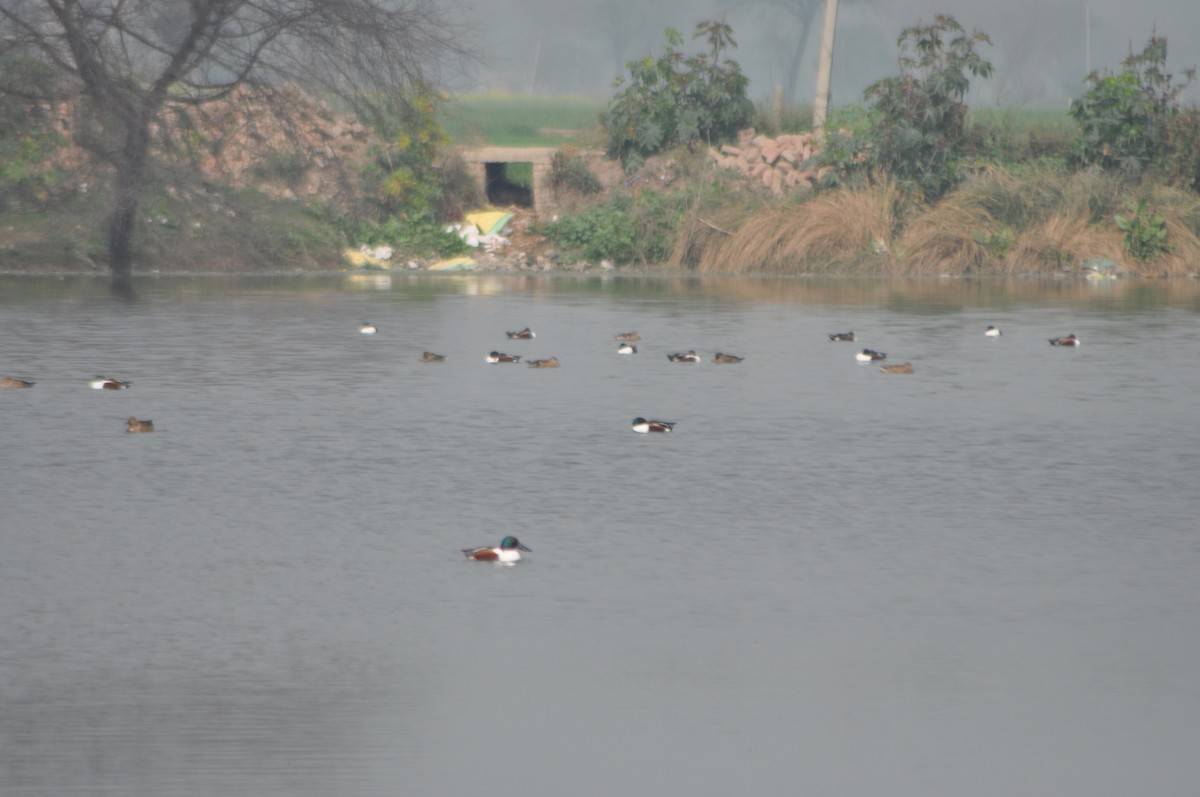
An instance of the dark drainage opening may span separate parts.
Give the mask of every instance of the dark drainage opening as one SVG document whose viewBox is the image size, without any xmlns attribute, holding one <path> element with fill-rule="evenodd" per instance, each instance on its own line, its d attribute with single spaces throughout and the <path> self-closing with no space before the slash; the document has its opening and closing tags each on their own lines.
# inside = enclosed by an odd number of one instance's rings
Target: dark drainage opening
<svg viewBox="0 0 1200 797">
<path fill-rule="evenodd" d="M 489 203 L 500 206 L 533 207 L 532 171 L 532 163 L 487 162 L 485 166 L 486 188 L 486 196 Z"/>
</svg>

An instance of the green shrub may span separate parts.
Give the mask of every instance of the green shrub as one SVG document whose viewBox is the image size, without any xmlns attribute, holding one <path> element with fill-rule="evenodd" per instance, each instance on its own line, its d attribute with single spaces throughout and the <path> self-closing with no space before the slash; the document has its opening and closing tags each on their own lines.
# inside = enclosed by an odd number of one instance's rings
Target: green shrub
<svg viewBox="0 0 1200 797">
<path fill-rule="evenodd" d="M 991 231 L 975 231 L 972 236 L 975 242 L 984 248 L 992 258 L 1001 259 L 1010 251 L 1017 240 L 1017 235 L 1013 229 L 1005 225 L 1001 225 L 998 229 Z"/>
<path fill-rule="evenodd" d="M 612 200 L 594 205 L 578 214 L 564 217 L 540 229 L 555 244 L 593 261 L 606 259 L 621 264 L 635 263 L 654 264 L 665 262 L 671 253 L 680 222 L 686 211 L 689 199 L 681 193 L 663 193 L 648 191 L 633 197 L 622 195 Z"/>
<path fill-rule="evenodd" d="M 1140 261 L 1151 260 L 1169 251 L 1167 239 L 1168 235 L 1166 220 L 1162 215 L 1149 209 L 1145 200 L 1128 203 L 1129 215 L 1115 214 L 1115 222 L 1124 235 L 1124 246 L 1131 256 Z"/>
<path fill-rule="evenodd" d="M 620 159 L 627 171 L 634 171 L 647 156 L 679 144 L 691 145 L 699 141 L 711 143 L 729 138 L 753 118 L 753 105 L 747 97 L 749 82 L 736 61 L 721 58 L 725 51 L 736 47 L 730 26 L 722 21 L 705 21 L 697 24 L 693 37 L 706 39 L 710 52 L 687 56 L 680 50 L 684 38 L 675 29 L 666 29 L 666 49 L 656 60 L 649 57 L 628 63 L 629 78 L 617 77 L 616 86 L 619 90 L 600 117 L 607 134 L 609 155 Z"/>
<path fill-rule="evenodd" d="M 450 142 L 439 122 L 438 105 L 443 97 L 429 89 L 416 86 L 410 94 L 399 101 L 372 105 L 365 104 L 360 113 L 391 143 L 375 154 L 375 158 L 364 170 L 364 183 L 367 190 L 376 194 L 383 217 L 400 214 L 435 222 L 435 212 L 442 190 L 436 166 L 439 152 Z"/>
<path fill-rule="evenodd" d="M 1074 156 L 1079 165 L 1097 165 L 1107 170 L 1118 170 L 1130 176 L 1139 177 L 1152 163 L 1168 155 L 1168 122 L 1179 110 L 1178 97 L 1195 77 L 1195 69 L 1185 70 L 1182 82 L 1176 82 L 1173 75 L 1166 72 L 1167 42 L 1165 37 L 1152 36 L 1141 53 L 1128 56 L 1122 63 L 1122 70 L 1118 75 L 1091 73 L 1085 80 L 1089 87 L 1082 98 L 1072 103 L 1070 114 L 1080 126 L 1080 135 Z"/>
<path fill-rule="evenodd" d="M 970 85 L 970 77 L 990 77 L 993 67 L 976 52 L 977 45 L 992 44 L 986 35 L 976 30 L 969 35 L 953 17 L 939 14 L 931 25 L 906 28 L 899 38 L 901 75 L 879 80 L 867 88 L 864 97 L 878 116 L 878 123 L 870 132 L 869 160 L 903 185 L 910 184 L 920 190 L 930 200 L 938 198 L 959 181 L 959 160 L 965 141 L 967 107 L 964 100 Z"/>
<path fill-rule="evenodd" d="M 0 211 L 21 208 L 39 210 L 56 200 L 66 186 L 61 171 L 45 163 L 61 145 L 61 138 L 48 129 L 43 120 L 12 104 L 6 104 L 0 111 L 15 113 L 5 119 L 0 119 Z"/>
<path fill-rule="evenodd" d="M 879 114 L 871 108 L 853 104 L 832 111 L 827 118 L 824 144 L 815 159 L 818 166 L 829 167 L 821 181 L 821 188 L 835 188 L 839 187 L 860 188 L 872 183 L 872 168 L 874 161 L 872 157 L 874 133 L 880 123 Z"/>
</svg>

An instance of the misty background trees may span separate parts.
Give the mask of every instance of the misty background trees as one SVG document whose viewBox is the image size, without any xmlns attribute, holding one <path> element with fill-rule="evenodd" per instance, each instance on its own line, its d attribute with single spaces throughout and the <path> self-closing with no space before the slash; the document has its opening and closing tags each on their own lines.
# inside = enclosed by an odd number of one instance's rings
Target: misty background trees
<svg viewBox="0 0 1200 797">
<path fill-rule="evenodd" d="M 682 30 L 698 19 L 725 18 L 738 34 L 738 60 L 751 82 L 751 100 L 770 100 L 777 85 L 798 102 L 812 102 L 821 19 L 820 0 L 758 0 L 733 5 L 712 0 L 662 0 L 653 4 L 629 0 L 596 3 L 585 0 L 495 0 L 480 17 L 480 38 L 487 63 L 465 88 L 515 92 L 572 93 L 606 96 L 627 61 L 655 53 L 667 26 Z M 973 105 L 1062 109 L 1083 90 L 1082 78 L 1090 69 L 1121 62 L 1154 28 L 1173 37 L 1172 63 L 1187 65 L 1200 62 L 1200 14 L 1200 4 L 1189 0 L 1155 0 L 1137 5 L 1117 0 L 1012 0 L 1003 4 L 978 0 L 914 0 L 901 4 L 873 0 L 842 0 L 832 89 L 834 107 L 858 100 L 867 86 L 896 69 L 896 32 L 923 19 L 926 23 L 939 14 L 951 15 L 987 32 L 994 43 L 994 79 L 973 90 Z M 1085 5 L 1090 8 L 1090 38 L 1085 28 Z"/>
<path fill-rule="evenodd" d="M 111 210 L 108 228 L 108 260 L 116 290 L 130 290 L 134 232 L 141 191 L 149 165 L 152 131 L 164 136 L 186 135 L 186 131 L 163 124 L 165 108 L 196 107 L 227 96 L 241 85 L 252 85 L 266 91 L 294 84 L 342 98 L 352 106 L 358 98 L 370 98 L 375 104 L 404 103 L 410 97 L 444 81 L 444 69 L 468 55 L 464 31 L 432 0 L 34 0 L 13 0 L 0 4 L 0 96 L 44 103 L 75 99 L 80 122 L 78 140 L 94 157 L 112 166 Z M 288 115 L 287 102 L 270 105 L 275 113 Z"/>
</svg>

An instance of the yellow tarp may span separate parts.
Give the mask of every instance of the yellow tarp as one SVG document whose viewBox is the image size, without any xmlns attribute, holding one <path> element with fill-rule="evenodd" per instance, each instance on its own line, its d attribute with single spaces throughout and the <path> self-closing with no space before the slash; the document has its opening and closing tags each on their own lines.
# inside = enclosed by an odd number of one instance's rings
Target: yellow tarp
<svg viewBox="0 0 1200 797">
<path fill-rule="evenodd" d="M 485 235 L 501 232 L 514 215 L 510 212 L 498 211 L 478 211 L 464 215 L 464 221 L 476 227 L 481 235 Z"/>
<path fill-rule="evenodd" d="M 427 270 L 436 271 L 458 271 L 473 270 L 477 265 L 476 261 L 472 258 L 463 256 L 440 261 L 429 266 Z"/>
<path fill-rule="evenodd" d="M 357 268 L 371 268 L 388 269 L 390 266 L 388 262 L 380 259 L 356 249 L 350 248 L 345 248 L 342 253 L 344 258 L 353 266 Z"/>
</svg>

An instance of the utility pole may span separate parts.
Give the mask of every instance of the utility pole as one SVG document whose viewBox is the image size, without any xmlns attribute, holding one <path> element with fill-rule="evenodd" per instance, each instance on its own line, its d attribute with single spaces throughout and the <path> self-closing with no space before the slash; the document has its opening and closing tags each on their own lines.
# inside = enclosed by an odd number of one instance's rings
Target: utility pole
<svg viewBox="0 0 1200 797">
<path fill-rule="evenodd" d="M 1085 0 L 1084 7 L 1085 29 L 1085 75 L 1091 75 L 1091 33 L 1090 10 L 1090 3 Z"/>
<path fill-rule="evenodd" d="M 816 132 L 825 126 L 829 105 L 833 52 L 838 4 L 838 0 L 826 0 L 824 24 L 818 69 L 816 92 L 813 109 L 813 128 Z"/>
</svg>

